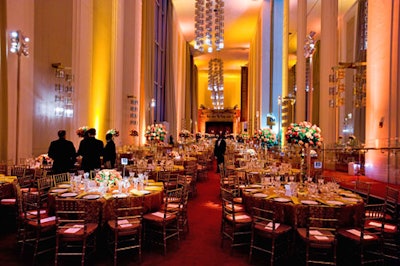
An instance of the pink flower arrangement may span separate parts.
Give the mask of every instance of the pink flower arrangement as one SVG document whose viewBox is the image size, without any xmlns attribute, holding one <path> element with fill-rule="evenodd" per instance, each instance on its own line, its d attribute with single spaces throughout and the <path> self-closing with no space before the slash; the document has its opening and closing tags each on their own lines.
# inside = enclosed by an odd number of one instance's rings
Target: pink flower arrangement
<svg viewBox="0 0 400 266">
<path fill-rule="evenodd" d="M 111 134 L 115 137 L 118 137 L 119 135 L 119 131 L 115 129 L 110 129 L 105 133 L 107 134 Z"/>
<path fill-rule="evenodd" d="M 264 128 L 266 129 L 257 130 L 254 135 L 254 138 L 261 141 L 261 143 L 266 145 L 268 146 L 272 146 L 277 144 L 276 134 L 269 128 Z"/>
<path fill-rule="evenodd" d="M 154 124 L 147 126 L 147 128 L 145 134 L 146 140 L 151 141 L 163 142 L 165 140 L 167 132 L 163 124 Z"/>
<path fill-rule="evenodd" d="M 110 185 L 114 185 L 117 184 L 118 181 L 122 180 L 122 178 L 121 174 L 117 171 L 113 169 L 104 169 L 96 173 L 95 177 L 95 181 L 99 183 L 103 182 L 107 182 L 109 186 Z"/>
<path fill-rule="evenodd" d="M 322 144 L 323 139 L 321 135 L 321 130 L 318 126 L 314 125 L 313 126 L 310 122 L 304 121 L 297 124 L 298 123 L 292 123 L 287 129 L 287 131 L 285 135 L 286 139 L 289 143 L 297 144 L 307 146 L 321 146 Z"/>
</svg>

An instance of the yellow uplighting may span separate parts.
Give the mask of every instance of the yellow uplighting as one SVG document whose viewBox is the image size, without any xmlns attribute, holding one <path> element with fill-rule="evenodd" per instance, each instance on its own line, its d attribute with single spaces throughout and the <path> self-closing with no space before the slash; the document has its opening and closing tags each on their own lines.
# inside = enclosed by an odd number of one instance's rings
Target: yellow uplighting
<svg viewBox="0 0 400 266">
<path fill-rule="evenodd" d="M 93 2 L 93 57 L 92 82 L 90 90 L 89 104 L 90 104 L 89 124 L 94 125 L 97 131 L 97 137 L 103 140 L 107 129 L 105 123 L 108 119 L 109 107 L 107 100 L 110 94 L 109 92 L 110 84 L 111 46 L 112 6 L 113 8 L 112 1 L 106 0 L 97 0 Z"/>
</svg>

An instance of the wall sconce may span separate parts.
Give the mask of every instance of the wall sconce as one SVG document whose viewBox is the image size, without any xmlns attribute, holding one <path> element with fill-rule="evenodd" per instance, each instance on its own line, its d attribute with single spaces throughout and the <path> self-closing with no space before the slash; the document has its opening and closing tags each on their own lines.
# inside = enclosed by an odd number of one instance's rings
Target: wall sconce
<svg viewBox="0 0 400 266">
<path fill-rule="evenodd" d="M 73 117 L 73 93 L 74 89 L 72 84 L 73 80 L 73 76 L 71 72 L 71 67 L 65 67 L 60 63 L 54 63 L 51 65 L 55 70 L 55 77 L 56 79 L 54 88 L 56 93 L 55 98 L 55 115 L 62 117 Z"/>
<path fill-rule="evenodd" d="M 20 79 L 21 59 L 21 55 L 25 56 L 29 56 L 29 48 L 28 44 L 30 41 L 29 37 L 23 35 L 19 29 L 18 31 L 12 31 L 10 34 L 10 45 L 9 52 L 17 54 L 18 58 L 17 63 L 17 89 L 16 112 L 16 151 L 15 156 L 16 156 L 15 160 L 16 164 L 18 161 L 19 145 L 19 131 L 20 103 Z"/>
</svg>

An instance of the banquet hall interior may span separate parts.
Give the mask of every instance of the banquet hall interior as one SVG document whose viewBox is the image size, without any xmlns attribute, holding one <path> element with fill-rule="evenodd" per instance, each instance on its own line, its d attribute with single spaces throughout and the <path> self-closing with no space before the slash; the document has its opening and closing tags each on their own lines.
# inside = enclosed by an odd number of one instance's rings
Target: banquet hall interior
<svg viewBox="0 0 400 266">
<path fill-rule="evenodd" d="M 400 265 L 400 143 L 400 52 L 400 1 L 390 0 L 0 0 L 0 227 L 0 261 L 1 265 L 53 264 L 122 265 L 307 265 L 311 264 L 340 265 Z M 115 166 L 111 168 L 100 155 L 101 164 L 85 172 L 82 166 L 86 159 L 79 147 L 89 136 L 90 129 L 95 129 L 95 137 L 107 145 L 106 135 L 110 134 L 116 148 Z M 61 173 L 56 170 L 48 148 L 61 129 L 76 148 L 73 167 Z M 69 242 L 78 242 L 82 250 L 68 253 Z M 73 206 L 77 221 L 63 216 Z M 215 152 L 224 144 L 222 160 Z M 130 244 L 120 248 L 124 239 Z"/>
</svg>

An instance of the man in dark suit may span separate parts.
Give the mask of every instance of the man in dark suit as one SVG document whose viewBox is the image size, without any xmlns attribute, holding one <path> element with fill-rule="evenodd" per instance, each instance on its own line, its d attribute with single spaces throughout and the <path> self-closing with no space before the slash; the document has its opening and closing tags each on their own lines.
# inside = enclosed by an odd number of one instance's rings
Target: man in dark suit
<svg viewBox="0 0 400 266">
<path fill-rule="evenodd" d="M 216 139 L 214 150 L 214 156 L 216 157 L 217 161 L 217 173 L 219 173 L 219 165 L 224 163 L 224 156 L 226 149 L 226 142 L 222 133 L 219 134 L 217 141 Z"/>
<path fill-rule="evenodd" d="M 87 130 L 88 136 L 82 140 L 81 140 L 78 151 L 78 155 L 82 156 L 82 160 L 81 169 L 86 172 L 90 172 L 92 170 L 101 168 L 101 156 L 103 155 L 103 151 L 104 145 L 102 141 L 95 138 L 96 132 L 94 128 Z"/>
<path fill-rule="evenodd" d="M 59 139 L 51 142 L 48 151 L 48 156 L 53 159 L 53 163 L 52 170 L 55 174 L 68 172 L 73 169 L 76 158 L 76 150 L 72 142 L 66 139 L 66 130 L 59 130 L 58 135 Z"/>
</svg>

